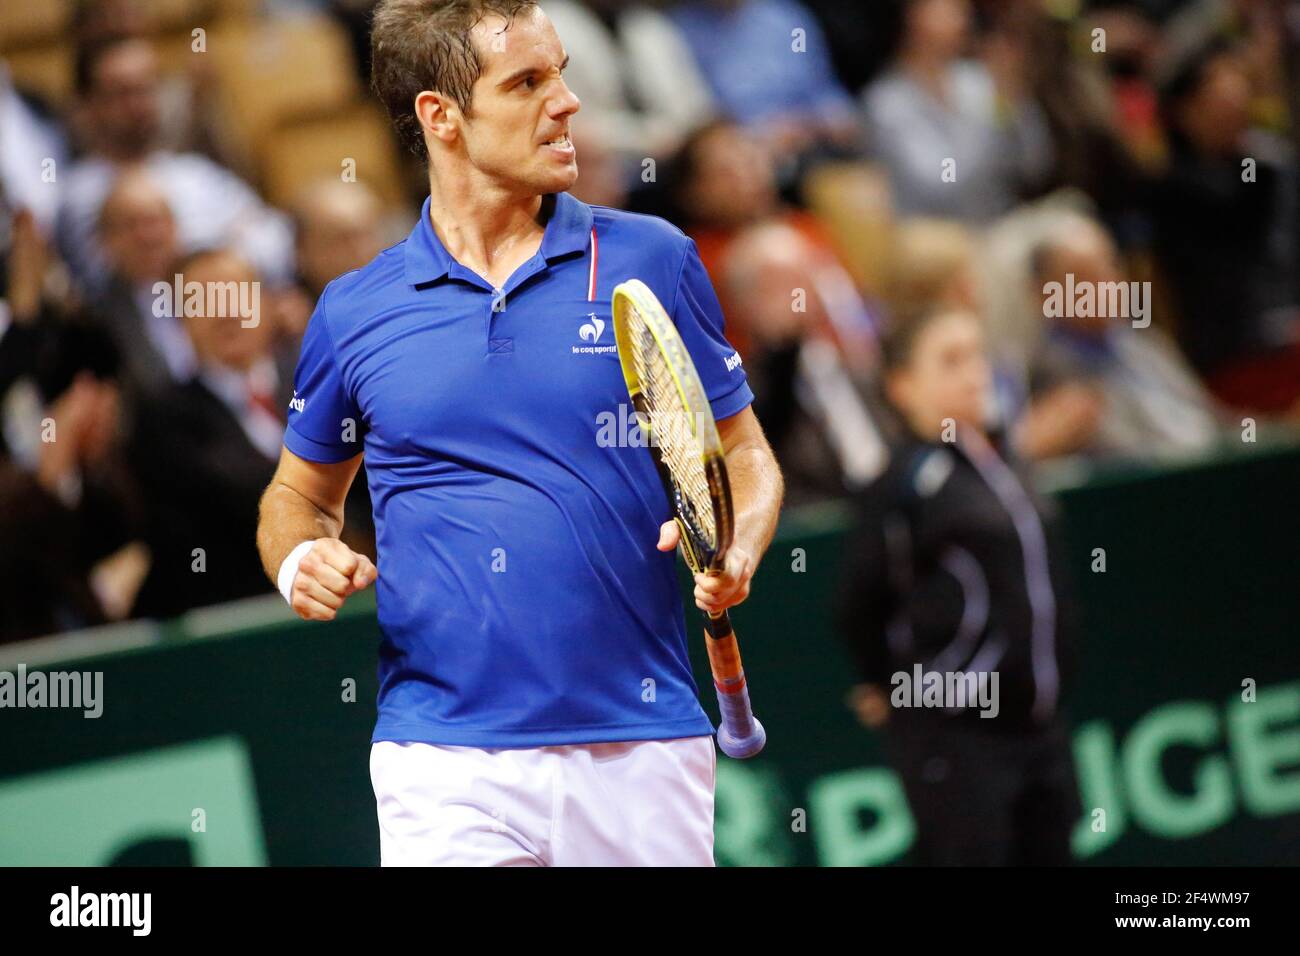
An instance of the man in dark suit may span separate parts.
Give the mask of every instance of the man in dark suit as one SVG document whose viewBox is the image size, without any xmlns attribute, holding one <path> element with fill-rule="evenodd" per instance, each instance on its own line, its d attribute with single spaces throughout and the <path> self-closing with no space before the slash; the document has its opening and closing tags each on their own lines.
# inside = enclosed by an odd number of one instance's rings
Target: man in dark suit
<svg viewBox="0 0 1300 956">
<path fill-rule="evenodd" d="M 102 208 L 98 224 L 99 243 L 110 270 L 110 280 L 92 305 L 97 319 L 112 336 L 124 358 L 123 375 L 132 396 L 151 393 L 189 379 L 195 372 L 195 355 L 187 332 L 170 310 L 160 310 L 154 288 L 156 282 L 172 283 L 171 267 L 179 255 L 176 223 L 165 194 L 147 171 L 135 170 L 120 175 Z"/>
<path fill-rule="evenodd" d="M 251 267 L 231 252 L 213 251 L 191 254 L 171 270 L 184 276 L 185 301 L 174 304 L 193 345 L 197 371 L 190 381 L 170 385 L 142 403 L 137 416 L 131 455 L 148 503 L 148 541 L 154 560 L 133 612 L 137 615 L 166 618 L 196 607 L 268 592 L 255 545 L 258 501 L 272 475 L 284 427 L 283 409 L 276 397 L 280 386 L 272 353 L 273 324 L 261 316 L 260 286 Z"/>
</svg>

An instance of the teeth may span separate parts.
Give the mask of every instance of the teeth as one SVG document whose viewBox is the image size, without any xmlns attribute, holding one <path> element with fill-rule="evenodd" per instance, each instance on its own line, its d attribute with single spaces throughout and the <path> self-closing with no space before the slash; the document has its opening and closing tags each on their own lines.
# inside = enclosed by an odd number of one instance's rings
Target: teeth
<svg viewBox="0 0 1300 956">
<path fill-rule="evenodd" d="M 567 145 L 569 141 L 567 134 L 548 142 L 547 145 L 558 146 Z"/>
</svg>

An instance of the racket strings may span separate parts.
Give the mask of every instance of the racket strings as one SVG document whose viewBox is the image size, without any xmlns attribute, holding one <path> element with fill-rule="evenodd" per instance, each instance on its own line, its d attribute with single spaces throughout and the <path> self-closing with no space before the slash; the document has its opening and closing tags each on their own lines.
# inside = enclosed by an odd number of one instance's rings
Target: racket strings
<svg viewBox="0 0 1300 956">
<path fill-rule="evenodd" d="M 633 331 L 638 346 L 634 351 L 634 363 L 650 421 L 648 438 L 657 449 L 677 488 L 680 500 L 678 504 L 692 530 L 710 550 L 717 546 L 717 530 L 702 445 L 697 435 L 698 423 L 694 421 L 690 408 L 684 403 L 668 359 L 640 309 L 631 308 L 635 324 Z"/>
</svg>

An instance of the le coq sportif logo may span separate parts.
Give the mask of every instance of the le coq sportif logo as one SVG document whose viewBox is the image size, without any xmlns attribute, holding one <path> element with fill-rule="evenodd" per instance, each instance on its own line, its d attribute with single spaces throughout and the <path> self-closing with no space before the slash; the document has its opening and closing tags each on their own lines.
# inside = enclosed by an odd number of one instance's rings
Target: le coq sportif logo
<svg viewBox="0 0 1300 956">
<path fill-rule="evenodd" d="M 593 313 L 588 313 L 589 321 L 581 326 L 579 330 L 580 338 L 584 341 L 594 343 L 598 342 L 606 326 L 605 321 L 599 318 Z"/>
</svg>

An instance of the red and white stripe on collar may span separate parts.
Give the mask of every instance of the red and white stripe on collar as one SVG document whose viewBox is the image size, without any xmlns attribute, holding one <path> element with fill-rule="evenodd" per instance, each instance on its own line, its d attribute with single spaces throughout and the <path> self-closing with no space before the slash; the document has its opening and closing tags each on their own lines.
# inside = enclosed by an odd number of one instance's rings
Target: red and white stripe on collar
<svg viewBox="0 0 1300 956">
<path fill-rule="evenodd" d="M 597 271 L 598 247 L 596 232 L 593 227 L 591 231 L 591 257 L 589 271 L 589 280 L 588 301 L 595 301 Z"/>
</svg>

